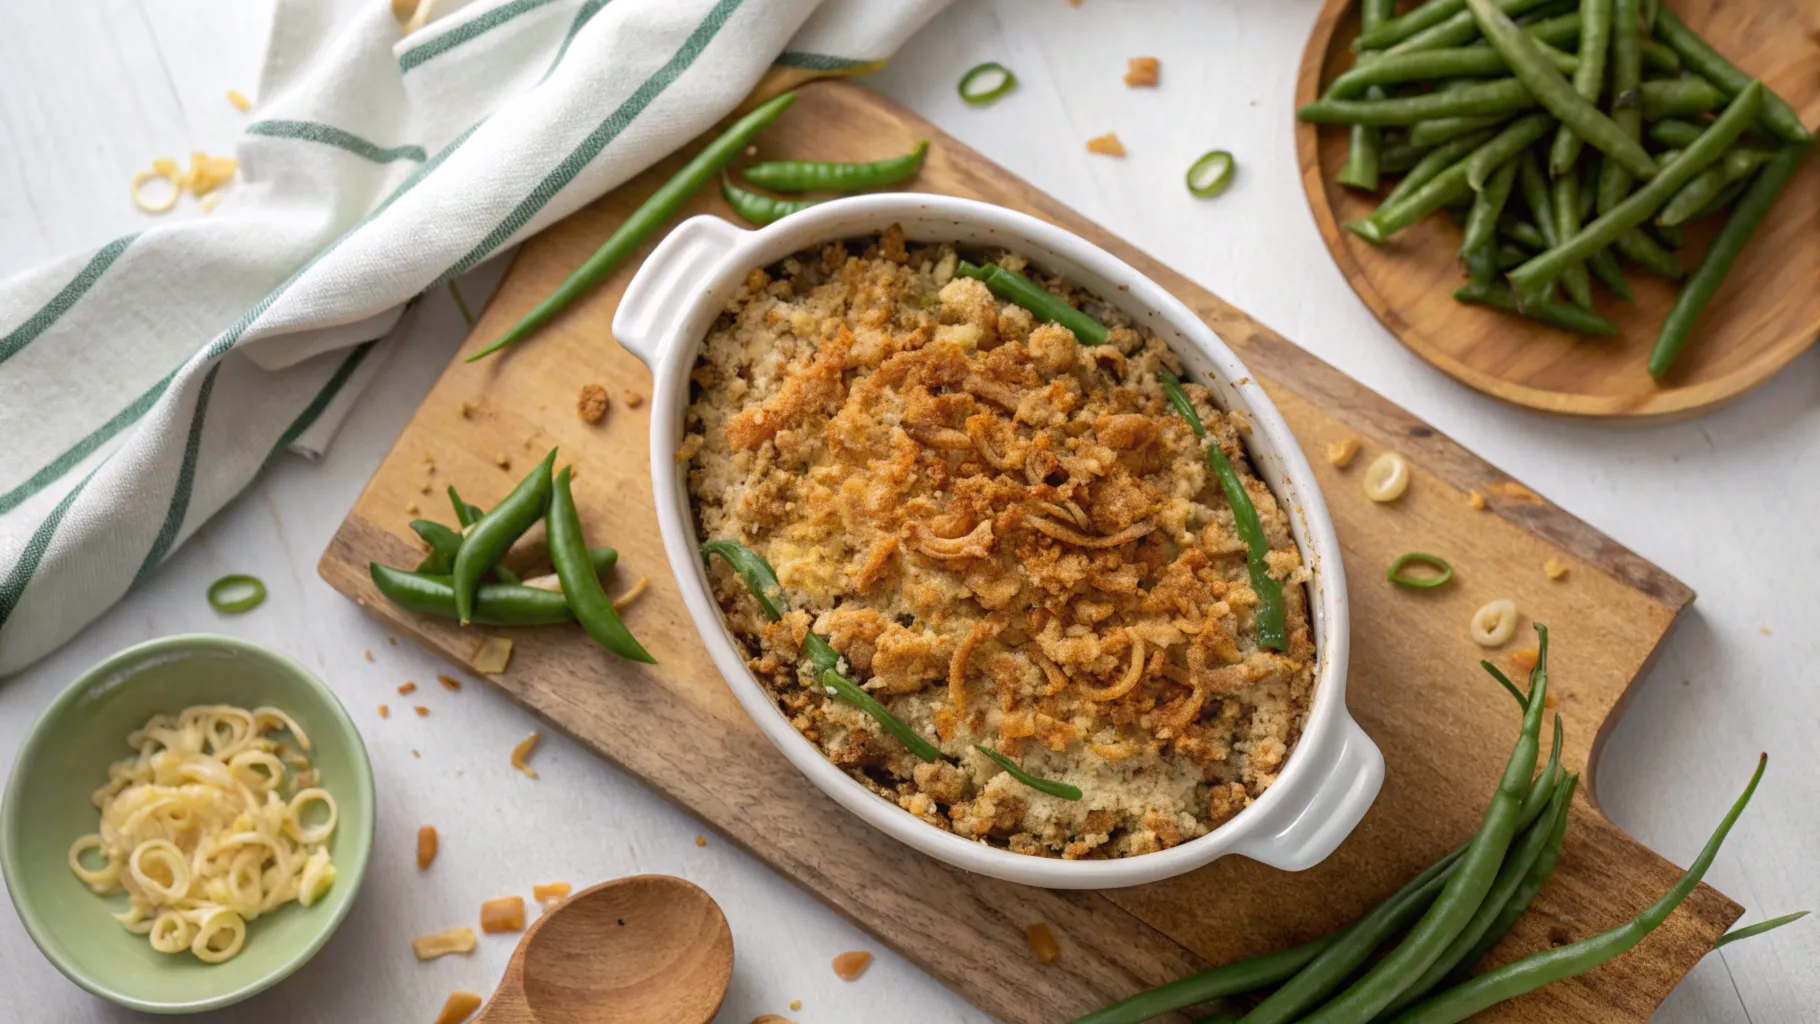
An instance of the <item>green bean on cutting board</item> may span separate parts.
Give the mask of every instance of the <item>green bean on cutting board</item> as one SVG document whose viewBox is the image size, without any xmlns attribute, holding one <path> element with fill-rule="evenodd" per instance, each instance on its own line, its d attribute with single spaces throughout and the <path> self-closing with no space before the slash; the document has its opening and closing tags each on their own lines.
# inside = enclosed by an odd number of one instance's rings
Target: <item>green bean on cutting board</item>
<svg viewBox="0 0 1820 1024">
<path fill-rule="evenodd" d="M 1314 123 L 1389 125 L 1407 125 L 1434 118 L 1460 116 L 1478 116 L 1514 112 L 1534 107 L 1537 101 L 1523 84 L 1515 78 L 1500 78 L 1476 83 L 1448 91 L 1379 100 L 1318 99 L 1298 109 L 1298 118 Z"/>
<path fill-rule="evenodd" d="M 551 493 L 551 473 L 556 453 L 553 448 L 534 470 L 523 479 L 506 498 L 476 521 L 469 529 L 453 561 L 452 573 L 458 619 L 464 624 L 470 621 L 474 591 L 483 576 L 524 532 L 543 515 Z"/>
<path fill-rule="evenodd" d="M 1591 337 L 1610 337 L 1618 334 L 1618 329 L 1612 322 L 1596 313 L 1571 304 L 1553 302 L 1533 303 L 1527 307 L 1520 307 L 1508 286 L 1500 281 L 1485 285 L 1469 282 L 1455 289 L 1452 297 L 1464 303 L 1484 306 L 1508 313 L 1520 314 L 1557 328 Z"/>
<path fill-rule="evenodd" d="M 1723 283 L 1733 264 L 1809 149 L 1809 143 L 1787 145 L 1759 172 L 1710 245 L 1668 314 L 1650 357 L 1649 372 L 1658 379 L 1666 375 L 1687 342 L 1700 315 Z M 1748 90 L 1733 105 L 1742 101 Z"/>
<path fill-rule="evenodd" d="M 1582 27 L 1577 68 L 1573 70 L 1572 86 L 1575 92 L 1589 104 L 1596 104 L 1602 91 L 1611 38 L 1612 0 L 1581 0 Z M 1565 124 L 1559 127 L 1552 146 L 1549 166 L 1551 174 L 1558 178 L 1569 174 L 1578 160 L 1583 143 L 1582 137 L 1572 128 Z"/>
<path fill-rule="evenodd" d="M 484 514 L 483 510 L 476 506 L 466 503 L 461 497 L 455 486 L 451 484 L 448 488 L 448 495 L 459 525 L 464 529 L 470 526 Z"/>
<path fill-rule="evenodd" d="M 743 151 L 752 138 L 793 103 L 797 95 L 793 90 L 762 104 L 743 116 L 701 151 L 622 222 L 612 235 L 550 294 L 498 339 L 466 359 L 470 363 L 522 341 L 606 278 L 628 256 L 633 252 L 695 193 Z"/>
<path fill-rule="evenodd" d="M 820 204 L 821 200 L 795 200 L 783 199 L 752 192 L 734 186 L 723 172 L 721 177 L 720 192 L 723 199 L 740 218 L 756 226 L 764 226 L 775 222 L 789 215 Z"/>
<path fill-rule="evenodd" d="M 1026 276 L 992 264 L 981 266 L 962 260 L 955 271 L 956 276 L 975 278 L 985 284 L 991 292 L 1000 298 L 1022 307 L 1045 320 L 1069 329 L 1080 343 L 1091 345 L 1103 344 L 1108 336 L 1107 329 L 1091 317 L 1051 294 Z"/>
<path fill-rule="evenodd" d="M 1542 53 L 1538 45 L 1489 0 L 1465 0 L 1490 45 L 1510 64 L 1513 74 L 1541 105 L 1589 144 L 1616 160 L 1637 177 L 1648 179 L 1657 172 L 1647 151 L 1587 99 L 1583 98 Z"/>
<path fill-rule="evenodd" d="M 1453 1024 L 1487 1008 L 1556 981 L 1580 975 L 1626 952 L 1662 923 L 1697 887 L 1730 831 L 1756 791 L 1768 759 L 1764 754 L 1743 794 L 1738 798 L 1688 870 L 1659 900 L 1625 924 L 1586 939 L 1539 952 L 1483 973 L 1429 998 L 1394 1018 L 1392 1024 Z"/>
<path fill-rule="evenodd" d="M 1192 1006 L 1265 988 L 1292 976 L 1335 942 L 1342 933 L 1337 932 L 1289 949 L 1215 967 L 1136 994 L 1075 1019 L 1069 1024 L 1143 1024 L 1157 1017 Z M 1389 899 L 1393 900 L 1427 883 L 1436 869 L 1432 868 Z"/>
<path fill-rule="evenodd" d="M 1038 777 L 1027 772 L 1001 752 L 976 743 L 975 748 L 990 759 L 1008 774 L 1022 784 L 1045 794 L 1069 801 L 1078 801 L 1082 799 L 1082 793 L 1079 788 L 1069 784 Z"/>
<path fill-rule="evenodd" d="M 1209 437 L 1203 422 L 1182 387 L 1180 380 L 1166 370 L 1159 374 L 1160 384 L 1171 404 L 1201 442 L 1208 463 L 1220 485 L 1233 514 L 1235 532 L 1246 545 L 1249 580 L 1256 597 L 1254 614 L 1257 643 L 1260 648 L 1282 651 L 1288 649 L 1284 601 L 1281 583 L 1270 575 L 1268 562 L 1269 542 L 1255 506 L 1228 458 L 1217 441 Z"/>
<path fill-rule="evenodd" d="M 601 585 L 598 574 L 590 563 L 571 489 L 571 468 L 565 466 L 547 486 L 549 511 L 546 525 L 550 555 L 561 585 L 561 591 L 577 620 L 595 641 L 610 652 L 630 660 L 653 664 L 657 662 L 627 629 Z M 482 519 L 463 550 L 472 545 L 487 520 Z"/>
<path fill-rule="evenodd" d="M 440 523 L 427 520 L 414 520 L 408 526 L 432 549 L 414 571 L 439 574 L 445 574 L 451 571 L 463 539 L 460 533 Z"/>
<path fill-rule="evenodd" d="M 927 140 L 918 140 L 911 151 L 900 156 L 869 162 L 768 161 L 746 167 L 741 173 L 744 180 L 772 191 L 783 193 L 821 192 L 846 193 L 896 184 L 914 176 L 921 167 L 929 144 Z"/>
<path fill-rule="evenodd" d="M 1747 926 L 1736 928 L 1723 934 L 1714 944 L 1714 950 L 1734 942 L 1769 932 L 1808 916 L 1809 911 L 1800 911 Z"/>
<path fill-rule="evenodd" d="M 1672 10 L 1661 8 L 1654 25 L 1654 36 L 1681 57 L 1686 66 L 1733 98 L 1748 87 L 1752 80 L 1687 26 Z M 1765 124 L 1788 143 L 1806 143 L 1813 138 L 1788 102 L 1773 91 L 1766 91 L 1760 116 Z"/>
<path fill-rule="evenodd" d="M 245 574 L 231 574 L 215 580 L 207 590 L 207 600 L 213 609 L 223 614 L 242 614 L 259 606 L 266 599 L 267 591 L 263 581 L 257 577 Z"/>
</svg>

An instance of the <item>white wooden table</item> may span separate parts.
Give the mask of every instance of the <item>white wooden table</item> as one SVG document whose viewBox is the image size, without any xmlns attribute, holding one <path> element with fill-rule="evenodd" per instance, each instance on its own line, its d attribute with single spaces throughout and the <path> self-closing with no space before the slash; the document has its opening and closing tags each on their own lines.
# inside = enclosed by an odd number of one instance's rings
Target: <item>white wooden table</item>
<svg viewBox="0 0 1820 1024">
<path fill-rule="evenodd" d="M 1448 380 L 1397 345 L 1351 294 L 1320 244 L 1295 171 L 1290 106 L 1294 73 L 1318 0 L 1093 0 L 1077 10 L 1055 0 L 958 4 L 921 33 L 872 84 L 1421 416 L 1692 585 L 1702 595 L 1608 745 L 1597 775 L 1602 804 L 1620 825 L 1679 863 L 1691 858 L 1764 749 L 1774 755 L 1770 775 L 1709 878 L 1748 907 L 1747 921 L 1820 904 L 1820 773 L 1813 737 L 1820 724 L 1820 592 L 1812 583 L 1820 558 L 1820 358 L 1811 352 L 1733 408 L 1684 425 L 1625 432 L 1551 422 L 1501 406 Z M 729 914 L 739 961 L 721 1024 L 775 1012 L 806 1022 L 983 1021 L 976 1011 L 760 865 L 715 838 L 697 847 L 702 826 L 563 738 L 545 737 L 535 783 L 508 768 L 502 753 L 537 724 L 478 683 L 457 694 L 424 690 L 433 713 L 367 725 L 381 805 L 375 863 L 352 916 L 321 956 L 287 982 L 211 1021 L 429 1021 L 451 988 L 492 989 L 513 943 L 487 936 L 475 955 L 417 964 L 407 949 L 411 936 L 472 921 L 478 901 L 560 878 L 579 885 L 641 871 L 680 874 L 706 887 Z M 128 200 L 126 182 L 155 155 L 230 151 L 245 117 L 224 100 L 225 89 L 254 89 L 270 0 L 11 0 L 0 4 L 0 277 L 148 223 Z M 464 331 L 447 299 L 430 303 L 322 462 L 285 461 L 206 527 L 151 580 L 59 652 L 0 686 L 0 759 L 5 765 L 37 714 L 74 674 L 121 646 L 186 630 L 236 633 L 291 652 L 320 672 L 350 705 L 369 706 L 405 680 L 429 681 L 441 664 L 385 632 L 319 580 L 313 567 L 338 522 Z M 1707 957 L 1657 1015 L 1663 1023 L 1811 1024 L 1820 1018 L 1820 924 L 1809 922 Z M 140 1019 L 77 990 L 36 953 L 8 903 L 0 913 L 0 1019 L 49 1023 Z M 231 570 L 260 573 L 272 596 L 254 615 L 222 621 L 200 599 L 209 581 Z M 964 107 L 954 93 L 960 71 L 987 58 L 1015 67 L 1023 83 L 1015 97 L 983 111 Z M 1189 200 L 1179 181 L 1192 157 L 1217 145 L 1238 155 L 1239 179 L 1218 202 Z M 1125 57 L 1160 56 L 1163 88 L 1133 92 L 1120 83 Z M 413 832 L 422 822 L 442 826 L 443 853 L 427 875 L 412 864 Z M 872 949 L 880 959 L 859 982 L 837 981 L 828 961 L 846 949 Z M 1124 161 L 1086 155 L 1083 141 L 1114 129 L 1131 152 Z M 498 260 L 462 282 L 478 302 L 504 267 Z"/>
</svg>

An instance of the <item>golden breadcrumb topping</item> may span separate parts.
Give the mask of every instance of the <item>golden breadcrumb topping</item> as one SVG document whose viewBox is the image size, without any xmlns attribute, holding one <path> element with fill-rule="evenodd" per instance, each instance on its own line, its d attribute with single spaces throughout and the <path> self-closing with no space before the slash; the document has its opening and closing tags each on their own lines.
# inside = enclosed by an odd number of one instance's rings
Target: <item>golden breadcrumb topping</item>
<svg viewBox="0 0 1820 1024">
<path fill-rule="evenodd" d="M 1211 435 L 1236 467 L 1266 527 L 1272 575 L 1283 579 L 1290 643 L 1286 653 L 1258 648 L 1244 544 L 1199 440 L 1165 400 L 1157 373 L 1182 367 L 1161 341 L 1073 284 L 1028 271 L 1048 289 L 1108 324 L 1109 343 L 1083 347 L 1069 331 L 995 298 L 979 281 L 953 276 L 958 254 L 949 246 L 909 249 L 896 227 L 873 239 L 799 255 L 751 274 L 711 329 L 694 372 L 684 451 L 700 537 L 736 539 L 775 567 L 792 608 L 773 624 L 732 571 L 716 559 L 711 585 L 756 674 L 798 730 L 850 775 L 929 824 L 1021 853 L 1069 858 L 1130 856 L 1172 846 L 1201 835 L 1251 802 L 1274 781 L 1306 720 L 1314 658 L 1301 563 L 1282 508 L 1249 468 L 1243 416 L 1222 414 L 1201 385 L 1185 385 Z M 801 643 L 812 629 L 843 655 L 845 673 L 949 757 L 925 764 L 866 715 L 815 686 Z M 1084 799 L 1069 801 L 1025 787 L 974 747 L 1000 750 L 1033 775 L 1078 786 Z M 1002 267 L 1026 270 L 1017 254 L 992 253 Z"/>
</svg>

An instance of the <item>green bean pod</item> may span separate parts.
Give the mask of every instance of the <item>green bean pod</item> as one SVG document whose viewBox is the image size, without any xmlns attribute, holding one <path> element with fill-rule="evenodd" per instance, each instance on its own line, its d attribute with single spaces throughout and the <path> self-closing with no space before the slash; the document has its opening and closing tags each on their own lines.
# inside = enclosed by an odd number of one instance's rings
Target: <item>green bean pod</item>
<svg viewBox="0 0 1820 1024">
<path fill-rule="evenodd" d="M 896 157 L 870 162 L 769 161 L 744 168 L 741 176 L 748 182 L 773 191 L 788 194 L 810 192 L 846 193 L 896 184 L 914 176 L 922 165 L 929 144 L 927 139 L 918 141 L 910 152 Z"/>
<path fill-rule="evenodd" d="M 1476 150 L 1493 136 L 1489 130 L 1482 129 L 1466 136 L 1448 141 L 1430 150 L 1417 165 L 1404 176 L 1379 205 L 1380 210 L 1396 206 Z"/>
<path fill-rule="evenodd" d="M 1269 542 L 1255 506 L 1230 461 L 1218 443 L 1210 440 L 1203 422 L 1176 377 L 1167 371 L 1160 373 L 1160 383 L 1171 404 L 1189 425 L 1196 437 L 1202 441 L 1206 459 L 1220 485 L 1233 514 L 1235 531 L 1246 544 L 1249 579 L 1257 601 L 1254 613 L 1257 643 L 1260 648 L 1282 651 L 1289 649 L 1282 584 L 1270 575 L 1267 558 Z"/>
<path fill-rule="evenodd" d="M 1498 227 L 1499 233 L 1517 244 L 1531 249 L 1540 250 L 1548 247 L 1548 243 L 1538 227 L 1534 224 L 1508 213 L 1499 218 Z"/>
<path fill-rule="evenodd" d="M 474 592 L 486 572 L 492 568 L 518 538 L 543 515 L 551 493 L 551 471 L 557 450 L 552 449 L 534 470 L 523 479 L 506 498 L 475 522 L 469 530 L 454 559 L 452 573 L 459 621 L 466 625 L 472 618 Z"/>
<path fill-rule="evenodd" d="M 1623 273 L 1611 249 L 1601 249 L 1588 259 L 1587 266 L 1594 278 L 1598 279 L 1614 296 L 1627 303 L 1634 301 L 1634 293 Z"/>
<path fill-rule="evenodd" d="M 1651 70 L 1671 75 L 1678 74 L 1683 70 L 1683 60 L 1673 49 L 1652 39 L 1641 39 L 1639 46 L 1640 55 L 1643 65 Z"/>
<path fill-rule="evenodd" d="M 1613 246 L 1617 251 L 1639 267 L 1673 281 L 1683 280 L 1688 274 L 1671 253 L 1640 230 L 1634 228 L 1621 233 Z"/>
<path fill-rule="evenodd" d="M 1087 314 L 1069 305 L 1025 276 L 992 264 L 981 267 L 962 260 L 955 271 L 957 276 L 974 278 L 981 281 L 998 297 L 1028 310 L 1042 319 L 1059 324 L 1072 332 L 1079 343 L 1091 345 L 1103 344 L 1109 335 L 1106 327 Z"/>
<path fill-rule="evenodd" d="M 1656 221 L 1663 226 L 1676 226 L 1694 218 L 1728 186 L 1747 178 L 1772 158 L 1773 154 L 1758 150 L 1740 148 L 1731 150 L 1717 163 L 1694 177 L 1664 206 Z"/>
<path fill-rule="evenodd" d="M 1379 170 L 1384 173 L 1399 173 L 1407 171 L 1418 165 L 1427 151 L 1423 148 L 1414 146 L 1406 139 L 1398 141 L 1387 141 L 1383 143 L 1379 157 Z"/>
<path fill-rule="evenodd" d="M 1511 123 L 1495 138 L 1469 157 L 1466 166 L 1466 176 L 1469 187 L 1475 191 L 1483 189 L 1493 171 L 1519 154 L 1530 145 L 1545 136 L 1555 122 L 1548 114 L 1539 112 L 1531 114 Z"/>
<path fill-rule="evenodd" d="M 462 534 L 440 523 L 421 519 L 412 521 L 409 526 L 431 549 L 414 571 L 441 574 L 450 572 L 463 541 Z"/>
<path fill-rule="evenodd" d="M 466 359 L 470 363 L 522 341 L 607 277 L 698 190 L 742 152 L 753 137 L 795 101 L 795 91 L 782 94 L 747 113 L 710 143 L 621 223 L 614 233 L 552 292 L 497 340 Z"/>
<path fill-rule="evenodd" d="M 562 593 L 514 584 L 484 584 L 475 591 L 471 622 L 493 626 L 521 626 L 544 625 L 572 621 L 574 617 Z M 380 593 L 397 605 L 421 614 L 456 619 L 455 592 L 448 576 L 414 573 L 370 563 L 370 575 Z"/>
<path fill-rule="evenodd" d="M 1718 949 L 1733 942 L 1769 932 L 1808 916 L 1808 910 L 1785 915 L 1728 931 L 1715 940 L 1713 948 Z"/>
<path fill-rule="evenodd" d="M 1683 876 L 1663 896 L 1629 922 L 1581 941 L 1544 950 L 1474 977 L 1424 1001 L 1394 1018 L 1392 1024 L 1455 1024 L 1487 1008 L 1562 979 L 1578 976 L 1632 949 L 1665 920 L 1696 889 L 1731 830 L 1753 796 L 1768 760 L 1764 754 L 1748 785 Z"/>
<path fill-rule="evenodd" d="M 1637 91 L 1644 119 L 1648 121 L 1697 115 L 1716 109 L 1725 103 L 1727 98 L 1723 92 L 1705 80 L 1697 77 L 1683 77 L 1672 79 L 1657 79 L 1642 82 Z"/>
<path fill-rule="evenodd" d="M 1581 0 L 1582 24 L 1578 66 L 1573 73 L 1572 85 L 1576 93 L 1589 104 L 1596 104 L 1603 88 L 1612 32 L 1612 0 Z M 1578 161 L 1583 141 L 1580 135 L 1564 123 L 1557 131 L 1551 150 L 1549 166 L 1552 175 L 1558 178 L 1567 175 Z"/>
<path fill-rule="evenodd" d="M 448 493 L 454 513 L 460 526 L 465 529 L 477 521 L 485 513 L 480 507 L 466 503 L 461 497 L 455 486 L 451 484 L 448 488 Z"/>
<path fill-rule="evenodd" d="M 717 554 L 739 575 L 769 621 L 779 621 L 787 604 L 781 585 L 773 569 L 765 559 L 738 542 L 728 539 L 717 539 L 701 543 L 699 550 L 705 562 Z"/>
<path fill-rule="evenodd" d="M 1636 93 L 1641 80 L 1640 25 L 1637 0 L 1613 0 L 1613 28 L 1610 59 L 1612 107 L 1611 119 L 1628 138 L 1640 142 L 1642 114 Z M 1620 163 L 1608 157 L 1601 160 L 1596 209 L 1601 214 L 1607 213 L 1630 193 L 1633 179 Z"/>
<path fill-rule="evenodd" d="M 1499 54 L 1487 47 L 1470 46 L 1417 51 L 1364 60 L 1335 78 L 1324 94 L 1327 98 L 1342 99 L 1353 98 L 1365 92 L 1367 87 L 1462 77 L 1501 77 L 1509 74 L 1509 67 Z M 1582 64 L 1579 57 L 1548 45 L 1545 54 L 1564 73 L 1575 73 Z"/>
<path fill-rule="evenodd" d="M 1382 100 L 1354 100 L 1318 99 L 1297 110 L 1298 119 L 1313 123 L 1389 125 L 1410 125 L 1426 120 L 1445 117 L 1506 114 L 1534 107 L 1537 99 L 1516 78 L 1501 78 L 1473 84 L 1456 89 Z"/>
<path fill-rule="evenodd" d="M 1079 788 L 1069 784 L 1032 775 L 1007 756 L 998 751 L 976 743 L 974 747 L 1020 783 L 1045 794 L 1069 801 L 1080 802 L 1083 794 Z"/>
<path fill-rule="evenodd" d="M 1491 246 L 1496 237 L 1498 224 L 1513 188 L 1517 171 L 1516 160 L 1507 160 L 1494 171 L 1485 188 L 1475 193 L 1473 206 L 1464 229 L 1464 239 L 1461 252 L 1465 253 Z"/>
<path fill-rule="evenodd" d="M 564 595 L 577 620 L 595 641 L 610 652 L 630 660 L 651 664 L 657 663 L 625 626 L 591 566 L 570 484 L 571 470 L 566 467 L 556 475 L 549 489 L 548 542 L 551 557 Z"/>
<path fill-rule="evenodd" d="M 1649 373 L 1659 379 L 1666 375 L 1691 335 L 1701 313 L 1723 283 L 1737 258 L 1807 153 L 1809 144 L 1792 144 L 1785 147 L 1759 172 L 1710 245 L 1665 319 L 1649 360 Z M 1733 104 L 1741 102 L 1748 89 Z"/>
<path fill-rule="evenodd" d="M 1557 237 L 1570 238 L 1578 231 L 1581 224 L 1579 212 L 1579 179 L 1570 173 L 1554 179 L 1552 186 L 1552 205 L 1557 224 Z M 1592 299 L 1589 272 L 1584 261 L 1566 267 L 1561 276 L 1562 289 L 1572 302 L 1584 309 L 1592 310 Z"/>
<path fill-rule="evenodd" d="M 1464 9 L 1464 4 L 1453 4 L 1451 14 L 1448 18 L 1385 49 L 1384 53 L 1393 54 L 1438 48 L 1457 46 L 1468 43 L 1481 33 L 1471 12 Z M 1515 16 L 1546 5 L 1551 0 L 1494 0 L 1496 6 L 1509 16 Z"/>
<path fill-rule="evenodd" d="M 1682 58 L 1687 66 L 1730 96 L 1735 97 L 1749 86 L 1752 80 L 1683 22 L 1672 10 L 1661 9 L 1654 26 L 1654 35 Z M 1760 118 L 1774 132 L 1788 143 L 1806 143 L 1812 139 L 1812 135 L 1786 100 L 1766 88 Z"/>
<path fill-rule="evenodd" d="M 756 226 L 764 226 L 780 220 L 789 215 L 820 204 L 823 200 L 787 200 L 751 192 L 732 185 L 724 173 L 721 179 L 720 190 L 722 198 L 740 218 Z"/>
<path fill-rule="evenodd" d="M 1542 852 L 1516 890 L 1506 902 L 1492 923 L 1458 962 L 1441 984 L 1447 986 L 1456 985 L 1467 977 L 1472 966 L 1514 927 L 1553 872 L 1558 862 L 1571 814 L 1564 814 L 1557 821 Z"/>
<path fill-rule="evenodd" d="M 1457 117 L 1439 118 L 1418 122 L 1409 129 L 1409 144 L 1425 150 L 1465 136 L 1475 135 L 1479 130 L 1497 127 L 1506 123 L 1508 119 L 1505 115 L 1491 115 L 1480 117 Z"/>
<path fill-rule="evenodd" d="M 1618 332 L 1616 326 L 1602 316 L 1574 305 L 1553 302 L 1535 303 L 1521 309 L 1507 286 L 1501 283 L 1482 286 L 1474 283 L 1469 283 L 1458 288 L 1452 293 L 1455 299 L 1468 304 L 1481 305 L 1507 312 L 1520 314 L 1557 328 L 1579 334 L 1596 337 L 1615 336 Z"/>
</svg>

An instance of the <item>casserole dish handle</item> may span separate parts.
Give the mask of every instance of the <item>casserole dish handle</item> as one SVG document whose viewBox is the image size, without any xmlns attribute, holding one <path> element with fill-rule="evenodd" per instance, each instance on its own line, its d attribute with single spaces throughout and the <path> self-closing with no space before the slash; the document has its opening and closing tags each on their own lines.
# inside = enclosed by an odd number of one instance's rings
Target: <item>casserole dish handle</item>
<svg viewBox="0 0 1820 1024">
<path fill-rule="evenodd" d="M 674 228 L 645 260 L 626 288 L 613 318 L 612 332 L 615 339 L 655 373 L 665 341 L 672 335 L 677 311 L 687 308 L 695 292 L 711 280 L 711 270 L 749 233 L 714 215 L 697 215 Z"/>
<path fill-rule="evenodd" d="M 1314 866 L 1329 856 L 1352 831 L 1375 800 L 1384 777 L 1384 758 L 1376 745 L 1349 715 L 1340 717 L 1333 742 L 1318 749 L 1331 752 L 1322 763 L 1308 767 L 1317 769 L 1296 779 L 1296 787 L 1312 794 L 1300 807 L 1294 793 L 1274 806 L 1293 810 L 1274 811 L 1233 848 L 1233 852 L 1283 870 L 1300 871 Z"/>
</svg>

